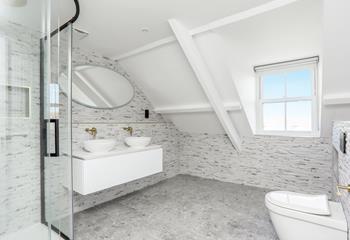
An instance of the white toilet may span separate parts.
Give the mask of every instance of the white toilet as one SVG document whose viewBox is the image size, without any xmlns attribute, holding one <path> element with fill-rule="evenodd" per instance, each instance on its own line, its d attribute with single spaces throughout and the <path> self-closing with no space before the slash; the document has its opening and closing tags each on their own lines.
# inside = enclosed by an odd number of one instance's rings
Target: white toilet
<svg viewBox="0 0 350 240">
<path fill-rule="evenodd" d="M 270 216 L 275 229 L 280 240 L 347 240 L 347 223 L 340 203 L 329 201 L 328 200 L 326 195 L 312 195 L 283 191 L 274 191 L 266 194 L 265 199 L 265 204 L 269 211 Z"/>
</svg>

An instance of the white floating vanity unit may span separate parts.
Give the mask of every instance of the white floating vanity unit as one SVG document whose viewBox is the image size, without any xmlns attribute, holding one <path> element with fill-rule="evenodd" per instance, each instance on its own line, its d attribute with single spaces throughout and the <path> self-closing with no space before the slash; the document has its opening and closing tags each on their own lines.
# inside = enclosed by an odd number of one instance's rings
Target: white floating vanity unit
<svg viewBox="0 0 350 240">
<path fill-rule="evenodd" d="M 85 195 L 89 194 L 128 182 L 164 171 L 162 162 L 163 158 L 163 152 L 160 145 L 152 145 L 141 149 L 129 148 L 102 153 L 94 153 L 82 152 L 74 154 L 73 163 L 73 189 L 80 194 Z"/>
</svg>

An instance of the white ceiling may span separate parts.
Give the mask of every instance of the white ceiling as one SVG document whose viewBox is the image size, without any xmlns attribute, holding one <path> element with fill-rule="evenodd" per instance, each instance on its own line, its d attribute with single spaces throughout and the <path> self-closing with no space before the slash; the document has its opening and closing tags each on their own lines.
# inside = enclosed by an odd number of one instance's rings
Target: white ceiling
<svg viewBox="0 0 350 240">
<path fill-rule="evenodd" d="M 42 17 L 44 6 L 45 0 L 28 0 L 25 6 L 17 7 L 12 7 L 7 5 L 5 1 L 0 0 L 0 19 L 6 20 L 20 24 L 34 30 L 40 31 L 42 24 Z M 75 5 L 73 0 L 62 0 L 58 1 L 52 1 L 51 6 L 51 16 L 52 30 L 56 29 L 58 25 L 61 25 L 71 19 L 75 13 Z"/>
<path fill-rule="evenodd" d="M 230 113 L 233 122 L 241 136 L 250 136 L 255 128 L 255 76 L 253 70 L 253 66 L 261 64 L 312 56 L 321 54 L 322 10 L 322 0 L 303 0 L 236 23 L 194 36 L 195 43 L 209 70 L 213 77 L 216 89 L 219 93 L 222 103 L 241 103 L 243 110 Z M 119 61 L 148 98 L 156 109 L 167 108 L 177 108 L 182 106 L 205 105 L 209 103 L 181 48 L 176 41 L 123 59 Z M 182 131 L 191 132 L 222 133 L 223 130 L 213 111 L 209 113 L 173 113 L 164 115 L 169 119 Z"/>
<path fill-rule="evenodd" d="M 159 39 L 173 35 L 169 26 L 167 20 L 171 18 L 177 18 L 190 28 L 198 26 L 209 22 L 262 4 L 272 0 L 149 0 L 145 1 L 139 0 L 100 0 L 96 1 L 90 0 L 80 0 L 81 10 L 81 14 L 75 26 L 82 29 L 86 30 L 90 33 L 88 37 L 84 38 L 81 42 L 82 46 L 93 48 L 108 57 L 113 57 L 129 51 Z M 145 27 L 151 30 L 146 33 L 140 30 Z"/>
</svg>

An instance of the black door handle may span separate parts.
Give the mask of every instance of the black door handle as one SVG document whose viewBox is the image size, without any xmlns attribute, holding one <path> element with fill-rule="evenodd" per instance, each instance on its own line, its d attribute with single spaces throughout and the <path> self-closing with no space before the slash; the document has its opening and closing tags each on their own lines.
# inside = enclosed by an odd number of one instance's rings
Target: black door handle
<svg viewBox="0 0 350 240">
<path fill-rule="evenodd" d="M 60 153 L 59 150 L 59 119 L 49 119 L 51 120 L 45 120 L 46 124 L 49 121 L 49 122 L 54 124 L 54 140 L 55 142 L 54 151 L 52 154 L 51 152 L 49 153 L 46 152 L 46 156 L 54 157 L 58 157 Z M 45 144 L 44 148 L 47 152 L 48 141 L 47 143 L 48 138 L 47 135 L 48 135 L 47 131 L 47 127 L 44 128 L 44 132 L 45 140 L 44 138 Z M 51 126 L 48 128 L 51 129 Z M 47 126 L 47 124 L 44 125 Z"/>
<path fill-rule="evenodd" d="M 54 132 L 55 138 L 54 136 L 55 142 L 55 151 L 54 153 L 50 153 L 50 156 L 53 157 L 58 157 L 59 155 L 59 119 L 50 119 L 50 123 L 54 123 Z"/>
</svg>

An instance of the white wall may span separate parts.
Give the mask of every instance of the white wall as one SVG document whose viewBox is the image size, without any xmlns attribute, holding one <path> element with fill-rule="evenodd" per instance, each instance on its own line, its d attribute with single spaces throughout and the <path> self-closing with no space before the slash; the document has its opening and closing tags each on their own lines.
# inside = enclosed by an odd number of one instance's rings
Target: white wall
<svg viewBox="0 0 350 240">
<path fill-rule="evenodd" d="M 243 107 L 242 111 L 230 114 L 233 121 L 241 136 L 250 136 L 255 129 L 255 75 L 252 68 L 256 65 L 317 55 L 321 55 L 322 15 L 322 0 L 302 0 L 288 5 L 275 10 L 204 33 L 193 36 L 195 42 L 215 82 L 215 86 L 220 94 L 223 103 L 232 102 L 241 102 Z M 174 107 L 184 105 L 209 104 L 181 49 L 177 43 L 169 43 L 151 50 L 120 60 L 121 63 L 141 87 L 155 108 L 168 107 Z M 180 130 L 187 132 L 204 133 L 223 133 L 214 113 L 207 113 L 203 118 L 204 114 L 175 114 L 167 115 L 167 118 L 174 122 Z M 204 129 L 198 122 L 205 124 Z"/>
<path fill-rule="evenodd" d="M 310 56 L 321 55 L 322 15 L 322 1 L 318 0 L 303 0 L 289 5 L 236 23 L 222 28 L 215 31 L 223 40 L 223 44 L 226 48 L 226 62 L 228 69 L 235 84 L 252 128 L 255 129 L 255 107 L 256 81 L 253 67 L 257 65 L 296 59 Z"/>
<path fill-rule="evenodd" d="M 324 100 L 337 102 L 340 101 L 348 102 L 347 104 L 323 106 L 322 117 L 322 135 L 329 136 L 331 133 L 332 121 L 339 120 L 350 120 L 350 67 L 348 58 L 350 55 L 350 1 L 346 0 L 337 0 L 336 2 L 331 0 L 324 0 L 324 18 L 323 47 L 324 51 L 323 54 L 324 58 L 323 67 L 323 86 Z"/>
<path fill-rule="evenodd" d="M 140 87 L 155 108 L 165 108 L 183 106 L 200 106 L 209 104 L 208 100 L 196 78 L 181 49 L 177 42 L 173 42 L 140 54 L 121 60 L 121 64 Z M 177 126 L 179 130 L 186 132 L 191 132 L 222 133 L 224 132 L 214 113 L 207 112 L 205 113 L 192 113 L 170 114 L 164 116 L 171 121 Z"/>
</svg>

